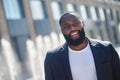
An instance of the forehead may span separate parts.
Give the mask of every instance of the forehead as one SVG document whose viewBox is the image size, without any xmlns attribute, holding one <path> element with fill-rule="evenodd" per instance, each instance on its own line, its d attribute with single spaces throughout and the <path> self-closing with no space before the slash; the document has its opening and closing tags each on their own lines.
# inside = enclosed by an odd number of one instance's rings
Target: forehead
<svg viewBox="0 0 120 80">
<path fill-rule="evenodd" d="M 80 19 L 80 16 L 76 14 L 66 14 L 68 15 L 64 15 L 61 20 L 61 24 L 62 24 L 72 21 L 78 21 L 82 19 L 81 17 Z"/>
</svg>

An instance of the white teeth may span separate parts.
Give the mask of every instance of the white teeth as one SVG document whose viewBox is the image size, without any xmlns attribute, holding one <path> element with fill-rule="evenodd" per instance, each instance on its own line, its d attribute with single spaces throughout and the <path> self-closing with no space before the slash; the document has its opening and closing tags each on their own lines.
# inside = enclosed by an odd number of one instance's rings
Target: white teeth
<svg viewBox="0 0 120 80">
<path fill-rule="evenodd" d="M 74 32 L 70 35 L 75 35 L 79 32 Z"/>
</svg>

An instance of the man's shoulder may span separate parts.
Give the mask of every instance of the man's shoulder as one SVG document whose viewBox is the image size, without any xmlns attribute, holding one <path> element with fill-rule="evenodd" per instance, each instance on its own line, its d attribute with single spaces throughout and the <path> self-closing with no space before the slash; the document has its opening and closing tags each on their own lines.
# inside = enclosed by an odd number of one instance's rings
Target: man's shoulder
<svg viewBox="0 0 120 80">
<path fill-rule="evenodd" d="M 60 56 L 63 52 L 64 50 L 65 52 L 66 47 L 65 49 L 66 44 L 62 44 L 57 47 L 51 49 L 47 51 L 46 56 L 46 60 L 52 61 L 53 62 L 59 59 L 59 54 Z"/>
<path fill-rule="evenodd" d="M 46 52 L 52 54 L 58 53 L 64 49 L 66 45 L 66 43 L 62 44 L 60 44 L 60 45 L 51 49 Z"/>
<path fill-rule="evenodd" d="M 109 41 L 104 41 L 96 39 L 89 39 L 90 43 L 93 44 L 97 45 L 108 46 L 113 44 Z"/>
</svg>

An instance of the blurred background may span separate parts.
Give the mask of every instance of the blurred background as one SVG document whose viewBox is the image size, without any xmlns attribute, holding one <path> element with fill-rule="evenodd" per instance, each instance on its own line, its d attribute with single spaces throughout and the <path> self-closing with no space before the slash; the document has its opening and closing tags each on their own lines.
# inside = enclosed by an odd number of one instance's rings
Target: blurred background
<svg viewBox="0 0 120 80">
<path fill-rule="evenodd" d="M 60 31 L 60 27 L 58 23 L 60 17 L 64 12 L 69 11 L 76 11 L 80 13 L 84 19 L 86 23 L 86 25 L 85 29 L 87 37 L 106 41 L 111 41 L 116 50 L 120 53 L 120 0 L 0 0 L 0 80 L 44 80 L 44 70 L 43 66 L 44 60 L 46 53 L 46 51 L 59 45 L 60 44 L 64 43 L 65 41 Z"/>
</svg>

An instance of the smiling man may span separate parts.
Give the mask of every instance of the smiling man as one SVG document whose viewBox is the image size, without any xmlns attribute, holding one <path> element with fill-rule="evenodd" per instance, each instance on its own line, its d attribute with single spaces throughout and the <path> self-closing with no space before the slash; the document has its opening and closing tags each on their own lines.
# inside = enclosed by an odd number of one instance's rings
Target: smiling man
<svg viewBox="0 0 120 80">
<path fill-rule="evenodd" d="M 70 12 L 63 14 L 60 19 L 59 22 L 61 28 L 61 32 L 62 32 L 66 41 L 67 42 L 63 45 L 58 47 L 57 48 L 50 51 L 49 50 L 46 56 L 44 65 L 45 69 L 45 80 L 120 80 L 120 60 L 118 54 L 113 47 L 110 42 L 105 41 L 101 41 L 93 39 L 90 39 L 85 36 L 84 28 L 85 26 L 84 22 L 82 18 L 79 13 L 73 12 Z"/>
</svg>

